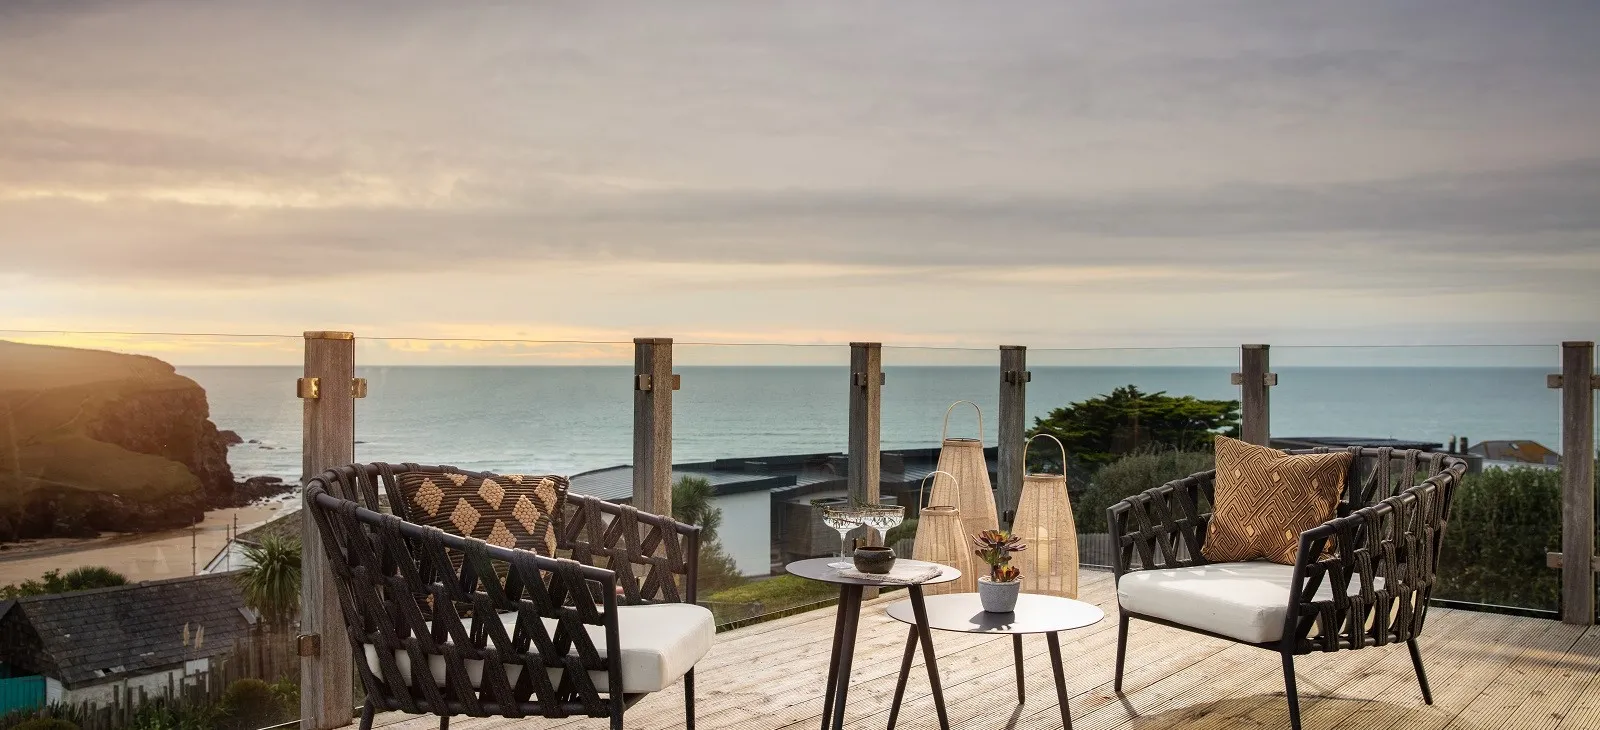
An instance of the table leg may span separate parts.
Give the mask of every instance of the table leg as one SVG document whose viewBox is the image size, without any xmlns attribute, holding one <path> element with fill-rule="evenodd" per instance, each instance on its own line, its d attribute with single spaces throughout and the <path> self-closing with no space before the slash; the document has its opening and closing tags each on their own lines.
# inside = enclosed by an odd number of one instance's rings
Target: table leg
<svg viewBox="0 0 1600 730">
<path fill-rule="evenodd" d="M 1025 704 L 1025 691 L 1024 668 L 1022 638 L 1022 634 L 1013 634 L 1014 662 L 1017 690 L 1018 704 Z"/>
<path fill-rule="evenodd" d="M 908 629 L 908 637 L 887 724 L 887 730 L 893 730 L 899 713 L 909 675 L 920 635 L 917 627 L 913 626 Z"/>
<path fill-rule="evenodd" d="M 833 635 L 822 717 L 822 730 L 829 730 L 836 689 L 838 664 L 840 655 L 842 637 L 848 611 L 848 586 L 841 584 L 836 613 L 836 621 Z"/>
<path fill-rule="evenodd" d="M 847 584 L 844 588 L 846 595 L 847 609 L 843 634 L 841 640 L 837 671 L 837 685 L 833 707 L 833 730 L 842 730 L 844 718 L 858 623 L 859 621 L 862 587 Z"/>
<path fill-rule="evenodd" d="M 910 598 L 918 630 L 921 634 L 920 639 L 927 669 L 940 729 L 949 730 L 949 726 L 933 644 L 931 630 L 924 600 L 924 595 L 920 585 L 914 584 L 909 587 Z"/>
<path fill-rule="evenodd" d="M 1055 685 L 1063 723 L 1063 730 L 1072 730 L 1072 723 L 1068 701 L 1069 697 L 1064 678 L 1064 672 L 1058 636 L 1058 632 L 1050 632 L 1046 634 L 1053 672 Z"/>
</svg>

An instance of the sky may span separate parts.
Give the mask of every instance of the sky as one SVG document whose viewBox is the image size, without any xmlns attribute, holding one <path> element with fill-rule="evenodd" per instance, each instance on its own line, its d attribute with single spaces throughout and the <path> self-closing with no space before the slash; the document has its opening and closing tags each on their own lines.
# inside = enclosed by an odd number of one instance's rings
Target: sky
<svg viewBox="0 0 1600 730">
<path fill-rule="evenodd" d="M 343 329 L 362 337 L 577 341 L 553 345 L 384 339 L 368 345 L 392 357 L 443 363 L 505 356 L 529 363 L 625 358 L 634 337 L 676 337 L 680 342 L 842 344 L 853 340 L 942 347 L 1125 348 L 1552 343 L 1600 336 L 1600 4 L 1581 2 L 1234 3 L 1230 2 L 555 2 L 521 3 L 8 0 L 0 5 L 0 331 L 0 337 L 166 352 L 185 362 L 293 361 L 302 330 Z M 287 335 L 279 339 L 86 335 L 103 331 Z M 816 359 L 799 348 L 746 348 L 750 361 Z"/>
</svg>

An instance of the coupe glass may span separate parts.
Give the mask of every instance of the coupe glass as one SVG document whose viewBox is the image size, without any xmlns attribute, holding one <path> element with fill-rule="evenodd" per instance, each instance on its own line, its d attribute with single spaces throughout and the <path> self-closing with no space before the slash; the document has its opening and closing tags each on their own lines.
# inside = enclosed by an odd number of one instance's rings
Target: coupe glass
<svg viewBox="0 0 1600 730">
<path fill-rule="evenodd" d="M 904 516 L 904 507 L 899 505 L 872 505 L 862 509 L 863 523 L 879 532 L 887 546 L 887 533 L 902 523 Z"/>
<path fill-rule="evenodd" d="M 825 525 L 837 531 L 841 539 L 840 562 L 829 563 L 829 567 L 838 569 L 853 568 L 853 563 L 847 553 L 848 540 L 847 535 L 850 531 L 863 524 L 863 513 L 857 510 L 840 507 L 830 507 L 823 510 L 823 521 Z"/>
</svg>

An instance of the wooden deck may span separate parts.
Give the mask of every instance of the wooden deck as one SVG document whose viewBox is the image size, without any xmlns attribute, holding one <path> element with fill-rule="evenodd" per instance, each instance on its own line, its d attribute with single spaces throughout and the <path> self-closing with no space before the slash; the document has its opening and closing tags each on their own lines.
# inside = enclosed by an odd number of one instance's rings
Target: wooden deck
<svg viewBox="0 0 1600 730">
<path fill-rule="evenodd" d="M 1420 643 L 1437 704 L 1424 706 L 1404 646 L 1300 657 L 1296 663 L 1306 730 L 1349 727 L 1365 730 L 1499 730 L 1600 728 L 1600 629 L 1569 626 L 1549 620 L 1434 609 Z M 1081 593 L 1108 612 L 1106 621 L 1061 636 L 1074 725 L 1078 730 L 1182 728 L 1289 728 L 1277 654 L 1136 621 L 1130 640 L 1125 693 L 1119 697 L 1111 689 L 1116 643 L 1115 597 L 1109 572 L 1085 571 Z M 818 729 L 834 617 L 831 607 L 725 633 L 697 669 L 698 730 Z M 1061 726 L 1043 637 L 1026 637 L 1024 645 L 1028 674 L 1027 705 L 1016 706 L 1010 638 L 936 632 L 935 639 L 952 728 L 1045 730 Z M 884 728 L 907 629 L 884 614 L 883 605 L 902 598 L 892 594 L 864 607 L 846 720 L 850 728 Z M 676 688 L 648 697 L 628 712 L 625 725 L 632 730 L 670 730 L 684 727 L 681 692 Z M 938 728 L 920 660 L 910 681 L 899 727 L 920 730 Z M 511 720 L 456 718 L 450 726 L 459 730 L 519 727 L 603 730 L 606 720 Z M 379 717 L 378 724 L 392 729 L 421 730 L 437 727 L 437 719 L 391 714 Z"/>
</svg>

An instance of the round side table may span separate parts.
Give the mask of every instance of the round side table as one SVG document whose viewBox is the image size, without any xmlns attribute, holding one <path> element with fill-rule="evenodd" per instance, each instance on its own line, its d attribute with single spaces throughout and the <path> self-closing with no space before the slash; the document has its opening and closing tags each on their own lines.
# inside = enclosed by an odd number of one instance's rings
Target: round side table
<svg viewBox="0 0 1600 730">
<path fill-rule="evenodd" d="M 864 587 L 908 587 L 911 618 L 913 641 L 920 639 L 925 652 L 930 658 L 928 665 L 930 680 L 938 693 L 939 683 L 936 666 L 932 660 L 931 632 L 928 628 L 922 586 L 950 582 L 959 578 L 961 574 L 957 568 L 940 565 L 942 573 L 920 584 L 907 584 L 848 577 L 828 565 L 838 558 L 816 558 L 789 563 L 785 568 L 788 573 L 804 578 L 839 585 L 840 591 L 822 717 L 822 730 L 842 730 L 846 700 Z M 896 566 L 939 564 L 908 560 L 898 560 Z M 942 726 L 947 728 L 942 701 L 938 706 Z"/>
<path fill-rule="evenodd" d="M 888 722 L 888 730 L 893 730 L 901 705 L 907 680 L 918 644 L 926 627 L 936 630 L 984 634 L 1008 634 L 1012 636 L 1018 700 L 1019 704 L 1025 702 L 1025 689 L 1022 644 L 1022 635 L 1042 633 L 1046 635 L 1064 730 L 1071 730 L 1072 726 L 1058 636 L 1059 632 L 1090 626 L 1104 619 L 1104 611 L 1094 605 L 1071 599 L 1039 594 L 1020 594 L 1014 612 L 990 613 L 983 610 L 978 593 L 961 593 L 935 596 L 925 599 L 925 606 L 914 605 L 913 601 L 896 602 L 887 608 L 888 616 L 912 626 L 905 650 Z M 932 693 L 941 728 L 948 729 L 940 684 L 935 680 L 932 686 Z M 931 673 L 936 672 L 931 644 L 922 640 L 924 654 Z"/>
</svg>

